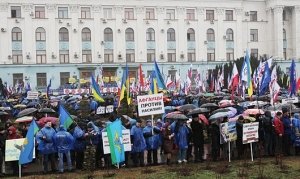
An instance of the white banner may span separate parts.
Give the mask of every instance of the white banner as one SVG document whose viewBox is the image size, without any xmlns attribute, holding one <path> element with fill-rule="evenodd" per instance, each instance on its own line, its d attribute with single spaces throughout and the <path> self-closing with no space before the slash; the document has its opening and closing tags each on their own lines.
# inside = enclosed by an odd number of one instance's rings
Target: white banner
<svg viewBox="0 0 300 179">
<path fill-rule="evenodd" d="M 112 113 L 114 110 L 114 106 L 112 105 L 108 105 L 107 107 L 106 105 L 106 109 L 105 112 L 108 113 Z"/>
<path fill-rule="evenodd" d="M 30 100 L 34 99 L 38 99 L 38 97 L 39 93 L 36 91 L 28 91 L 27 94 L 27 99 L 31 99 Z"/>
<path fill-rule="evenodd" d="M 163 114 L 165 111 L 164 112 L 163 94 L 162 93 L 150 95 L 137 96 L 138 108 L 138 112 L 139 116 L 146 116 L 158 114 Z"/>
<path fill-rule="evenodd" d="M 298 103 L 299 100 L 298 97 L 292 97 L 294 98 L 290 98 L 282 99 L 282 104 L 287 104 Z"/>
<path fill-rule="evenodd" d="M 85 93 L 85 94 L 89 94 L 90 92 L 90 90 L 88 89 L 81 88 L 79 89 L 64 89 L 64 94 L 73 94 L 71 95 L 80 94 L 78 95 Z"/>
<path fill-rule="evenodd" d="M 99 106 L 97 109 L 96 114 L 105 114 L 105 106 Z"/>
<path fill-rule="evenodd" d="M 24 142 L 25 138 L 22 138 L 18 139 L 6 140 L 5 145 L 5 161 L 18 161 L 19 159 L 21 148 Z M 35 158 L 35 146 L 33 149 L 33 158 Z"/>
<path fill-rule="evenodd" d="M 249 123 L 243 124 L 243 144 L 251 143 L 253 142 L 257 142 L 259 141 L 259 137 L 258 132 L 259 122 L 255 122 L 253 123 Z"/>
<path fill-rule="evenodd" d="M 130 130 L 126 129 L 124 130 L 122 130 L 122 136 L 124 148 L 124 151 L 131 151 L 131 147 L 130 134 Z M 103 146 L 104 154 L 110 154 L 110 148 L 108 139 L 107 132 L 102 132 L 102 136 Z"/>
<path fill-rule="evenodd" d="M 100 88 L 100 91 L 103 93 L 118 93 L 118 87 L 102 87 L 104 88 Z"/>
</svg>

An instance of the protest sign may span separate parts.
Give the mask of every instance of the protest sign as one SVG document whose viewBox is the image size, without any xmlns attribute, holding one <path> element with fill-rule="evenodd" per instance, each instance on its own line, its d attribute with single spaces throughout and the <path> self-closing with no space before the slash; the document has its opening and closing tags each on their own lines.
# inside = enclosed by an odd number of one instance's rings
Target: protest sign
<svg viewBox="0 0 300 179">
<path fill-rule="evenodd" d="M 162 93 L 150 95 L 137 96 L 138 108 L 138 112 L 139 116 L 146 116 L 158 114 L 163 114 L 165 111 L 164 112 L 163 94 Z"/>
<path fill-rule="evenodd" d="M 25 138 L 22 138 L 18 139 L 6 140 L 5 147 L 5 161 L 18 161 L 19 159 L 21 148 L 24 142 Z M 35 147 L 33 150 L 33 158 L 35 158 Z"/>
<path fill-rule="evenodd" d="M 105 106 L 99 106 L 97 109 L 96 114 L 105 114 Z"/>
<path fill-rule="evenodd" d="M 243 144 L 245 144 L 254 142 L 258 142 L 259 139 L 258 132 L 259 123 L 257 122 L 253 122 L 255 123 L 247 123 L 243 124 Z"/>
<path fill-rule="evenodd" d="M 229 122 L 223 123 L 220 124 L 220 144 L 221 144 L 234 141 L 237 139 L 236 124 L 236 123 L 234 120 L 233 122 Z"/>
<path fill-rule="evenodd" d="M 126 129 L 127 130 L 122 130 L 122 143 L 124 146 L 124 151 L 131 151 L 131 147 L 130 134 L 130 130 Z M 102 132 L 103 149 L 105 155 L 106 154 L 110 154 L 110 149 L 109 142 L 107 134 L 107 132 Z"/>
<path fill-rule="evenodd" d="M 33 100 L 34 99 L 38 99 L 39 93 L 36 91 L 28 91 L 27 94 L 27 99 Z"/>
</svg>

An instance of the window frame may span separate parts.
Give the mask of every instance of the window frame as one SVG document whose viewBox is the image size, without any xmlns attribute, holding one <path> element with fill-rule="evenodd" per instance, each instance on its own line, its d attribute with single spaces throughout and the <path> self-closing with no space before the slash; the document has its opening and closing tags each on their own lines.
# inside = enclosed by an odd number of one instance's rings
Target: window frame
<svg viewBox="0 0 300 179">
<path fill-rule="evenodd" d="M 169 20 L 175 20 L 175 12 L 176 14 L 175 9 L 166 9 L 166 19 Z"/>
<path fill-rule="evenodd" d="M 111 28 L 105 28 L 104 31 L 104 41 L 107 42 L 113 42 L 113 32 Z"/>
<path fill-rule="evenodd" d="M 230 28 L 229 27 L 226 31 L 226 41 L 234 41 L 234 33 L 232 29 Z"/>
<path fill-rule="evenodd" d="M 91 40 L 91 30 L 88 28 L 86 27 L 82 29 L 81 34 L 81 40 L 84 42 L 90 42 Z M 88 30 L 86 31 L 84 33 L 84 30 Z"/>
<path fill-rule="evenodd" d="M 233 10 L 225 10 L 225 20 L 228 21 L 233 21 Z"/>
<path fill-rule="evenodd" d="M 187 41 L 193 41 L 194 42 L 196 40 L 195 35 L 195 30 L 193 28 L 189 28 L 187 31 Z M 192 30 L 192 32 L 189 32 L 189 30 Z"/>
<path fill-rule="evenodd" d="M 127 42 L 131 41 L 129 42 L 134 42 L 134 30 L 131 28 L 127 28 L 125 31 L 125 41 Z"/>
<path fill-rule="evenodd" d="M 195 20 L 195 9 L 186 9 L 186 19 L 189 20 Z"/>
<path fill-rule="evenodd" d="M 258 29 L 250 29 L 250 42 L 258 42 Z"/>
<path fill-rule="evenodd" d="M 146 41 L 155 41 L 155 30 L 152 28 L 148 28 L 146 31 Z"/>
<path fill-rule="evenodd" d="M 207 37 L 207 41 L 210 42 L 215 42 L 215 33 L 214 29 L 210 28 L 209 28 L 206 33 Z"/>
<path fill-rule="evenodd" d="M 38 27 L 35 32 L 35 40 L 38 41 L 46 41 L 46 32 L 44 28 L 40 27 Z M 44 30 L 42 31 L 38 31 L 39 29 Z"/>
<path fill-rule="evenodd" d="M 133 20 L 134 18 L 134 8 L 124 8 L 124 18 L 128 20 Z"/>
<path fill-rule="evenodd" d="M 58 7 L 58 18 L 61 19 L 67 19 L 68 17 L 68 7 Z"/>
<path fill-rule="evenodd" d="M 43 19 L 46 18 L 45 13 L 45 7 L 43 6 L 35 6 L 35 18 L 39 19 Z M 41 10 L 37 9 L 39 8 L 43 9 Z"/>
<path fill-rule="evenodd" d="M 215 20 L 214 10 L 206 10 L 206 20 L 210 21 Z"/>
<path fill-rule="evenodd" d="M 81 7 L 81 19 L 90 19 L 91 17 L 91 8 L 89 7 Z"/>
<path fill-rule="evenodd" d="M 176 41 L 176 34 L 175 29 L 171 28 L 170 27 L 167 31 L 167 41 Z"/>
<path fill-rule="evenodd" d="M 145 15 L 145 19 L 147 20 L 151 20 L 155 19 L 155 9 L 153 8 L 146 8 Z"/>
<path fill-rule="evenodd" d="M 250 13 L 250 21 L 252 22 L 256 22 L 258 20 L 258 16 L 257 11 L 250 11 L 249 15 Z"/>
<path fill-rule="evenodd" d="M 63 27 L 59 29 L 59 42 L 69 42 L 69 32 L 67 28 Z M 62 31 L 62 30 L 66 30 L 67 31 Z"/>
<path fill-rule="evenodd" d="M 21 18 L 21 13 L 22 9 L 21 6 L 11 6 L 11 18 Z M 15 11 L 15 14 L 13 14 L 13 11 Z"/>
<path fill-rule="evenodd" d="M 36 73 L 37 87 L 38 88 L 48 87 L 47 86 L 47 73 Z M 43 76 L 38 76 L 41 75 Z"/>
</svg>

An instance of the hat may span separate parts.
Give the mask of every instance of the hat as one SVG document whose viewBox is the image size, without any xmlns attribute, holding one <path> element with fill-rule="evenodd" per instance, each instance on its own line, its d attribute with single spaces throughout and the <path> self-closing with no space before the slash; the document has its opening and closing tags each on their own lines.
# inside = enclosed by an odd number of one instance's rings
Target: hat
<svg viewBox="0 0 300 179">
<path fill-rule="evenodd" d="M 289 111 L 288 110 L 287 108 L 286 108 L 282 108 L 282 112 L 283 114 Z"/>
<path fill-rule="evenodd" d="M 294 115 L 294 119 L 295 118 L 299 119 L 299 113 L 295 113 Z"/>
<path fill-rule="evenodd" d="M 276 114 L 277 116 L 282 115 L 282 112 L 278 111 Z"/>
<path fill-rule="evenodd" d="M 142 123 L 142 120 L 141 119 L 137 119 L 136 122 L 138 123 Z"/>
</svg>

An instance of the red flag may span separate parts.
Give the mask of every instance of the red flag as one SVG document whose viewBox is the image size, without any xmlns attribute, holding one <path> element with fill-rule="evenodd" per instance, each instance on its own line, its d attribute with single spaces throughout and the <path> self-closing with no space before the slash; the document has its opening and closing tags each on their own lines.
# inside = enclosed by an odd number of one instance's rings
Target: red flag
<svg viewBox="0 0 300 179">
<path fill-rule="evenodd" d="M 234 90 L 235 92 L 237 88 L 239 83 L 239 76 L 238 71 L 235 63 L 234 65 L 232 75 L 230 82 L 232 96 L 231 97 L 233 100 L 234 92 Z"/>
<path fill-rule="evenodd" d="M 300 78 L 299 76 L 296 86 L 296 91 L 300 90 Z"/>
<path fill-rule="evenodd" d="M 142 69 L 142 65 L 140 63 L 139 68 L 138 74 L 139 72 L 138 76 L 139 74 L 139 85 L 140 89 L 142 87 L 144 87 L 144 77 Z"/>
</svg>

